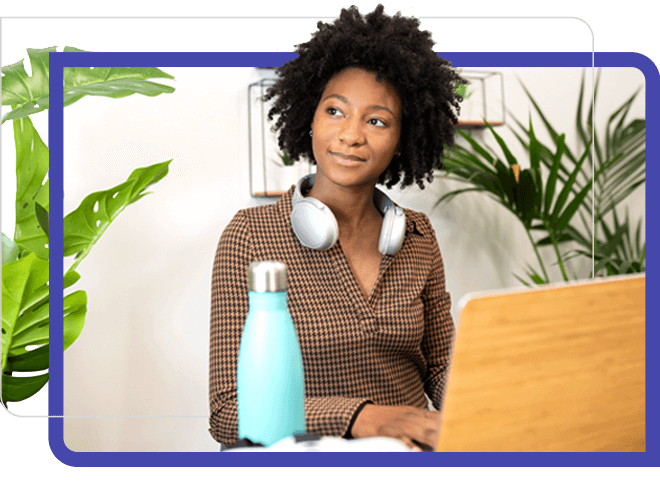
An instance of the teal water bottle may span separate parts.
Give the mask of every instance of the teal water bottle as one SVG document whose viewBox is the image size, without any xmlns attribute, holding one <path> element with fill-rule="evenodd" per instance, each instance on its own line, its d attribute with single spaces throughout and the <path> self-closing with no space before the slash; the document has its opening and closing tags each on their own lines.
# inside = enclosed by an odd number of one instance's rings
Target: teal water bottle
<svg viewBox="0 0 660 500">
<path fill-rule="evenodd" d="M 250 264 L 248 271 L 248 281 L 249 309 L 240 344 L 237 371 L 238 436 L 269 447 L 282 439 L 305 432 L 304 401 L 304 380 L 301 350 L 293 323 L 287 307 L 287 286 L 286 265 L 276 261 L 261 261 Z"/>
</svg>

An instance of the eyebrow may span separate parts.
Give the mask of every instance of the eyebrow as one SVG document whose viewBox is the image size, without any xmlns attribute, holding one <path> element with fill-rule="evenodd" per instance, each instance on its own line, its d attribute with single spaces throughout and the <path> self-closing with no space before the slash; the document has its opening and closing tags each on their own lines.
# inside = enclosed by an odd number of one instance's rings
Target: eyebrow
<svg viewBox="0 0 660 500">
<path fill-rule="evenodd" d="M 383 110 L 389 112 L 392 116 L 396 116 L 392 111 L 391 109 L 385 106 L 377 105 L 372 105 L 367 108 L 370 110 L 374 109 L 375 110 Z M 349 100 L 345 97 L 341 95 L 337 94 L 332 94 L 327 96 L 322 100 L 324 101 L 326 100 L 334 97 L 347 104 L 350 104 Z"/>
</svg>

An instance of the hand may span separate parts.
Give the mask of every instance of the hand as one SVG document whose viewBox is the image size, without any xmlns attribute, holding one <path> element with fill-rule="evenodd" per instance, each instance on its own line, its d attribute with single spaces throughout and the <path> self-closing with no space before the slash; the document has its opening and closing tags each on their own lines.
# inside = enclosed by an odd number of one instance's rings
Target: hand
<svg viewBox="0 0 660 500">
<path fill-rule="evenodd" d="M 438 413 L 410 406 L 387 406 L 371 404 L 367 404 L 360 411 L 351 430 L 352 437 L 359 438 L 379 436 L 397 438 L 409 447 L 417 451 L 421 451 L 421 446 L 427 446 L 435 450 L 438 436 Z"/>
</svg>

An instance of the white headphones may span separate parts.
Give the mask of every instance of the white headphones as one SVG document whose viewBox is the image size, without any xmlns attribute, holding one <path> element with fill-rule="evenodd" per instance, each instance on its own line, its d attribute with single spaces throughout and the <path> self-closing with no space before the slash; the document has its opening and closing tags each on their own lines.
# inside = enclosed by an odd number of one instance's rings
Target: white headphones
<svg viewBox="0 0 660 500">
<path fill-rule="evenodd" d="M 316 174 L 311 174 L 304 177 L 297 183 L 292 200 L 291 222 L 293 231 L 302 245 L 309 248 L 322 251 L 330 249 L 336 242 L 338 238 L 338 224 L 331 210 L 324 204 L 318 200 L 311 197 L 305 197 L 301 194 L 313 186 Z M 374 202 L 384 217 L 379 238 L 379 250 L 382 254 L 395 255 L 402 245 L 405 235 L 405 214 L 402 208 L 396 206 L 380 189 L 374 189 Z"/>
</svg>

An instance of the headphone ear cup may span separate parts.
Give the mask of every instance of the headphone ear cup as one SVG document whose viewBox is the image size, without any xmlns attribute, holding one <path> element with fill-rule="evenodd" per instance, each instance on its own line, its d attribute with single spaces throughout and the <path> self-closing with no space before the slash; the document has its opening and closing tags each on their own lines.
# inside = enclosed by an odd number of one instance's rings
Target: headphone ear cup
<svg viewBox="0 0 660 500">
<path fill-rule="evenodd" d="M 324 251 L 330 249 L 336 242 L 338 238 L 338 225 L 334 215 L 330 209 L 320 201 L 310 197 L 307 197 L 298 202 L 293 208 L 291 215 L 292 230 L 302 245 L 311 249 Z"/>
<path fill-rule="evenodd" d="M 405 214 L 400 207 L 392 207 L 385 212 L 380 234 L 379 243 L 379 251 L 381 254 L 394 255 L 399 251 L 403 242 L 405 235 Z"/>
</svg>

